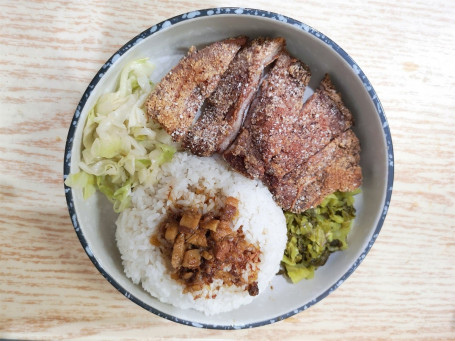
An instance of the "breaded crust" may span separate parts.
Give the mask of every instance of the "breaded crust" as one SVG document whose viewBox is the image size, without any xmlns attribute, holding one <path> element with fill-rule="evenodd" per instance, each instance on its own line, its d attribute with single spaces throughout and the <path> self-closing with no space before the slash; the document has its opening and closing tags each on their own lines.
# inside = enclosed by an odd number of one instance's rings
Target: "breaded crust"
<svg viewBox="0 0 455 341">
<path fill-rule="evenodd" d="M 352 114 L 344 104 L 339 93 L 336 90 L 328 74 L 326 74 L 315 93 L 306 101 L 302 111 L 294 115 L 294 121 L 288 120 L 289 124 L 286 125 L 281 129 L 286 132 L 281 140 L 275 140 L 273 144 L 275 152 L 270 159 L 267 169 L 267 175 L 280 178 L 303 163 L 329 143 L 334 138 L 351 127 L 353 123 Z"/>
<path fill-rule="evenodd" d="M 282 52 L 261 85 L 260 90 L 250 106 L 244 125 L 235 141 L 224 154 L 224 158 L 238 171 L 252 178 L 262 178 L 272 158 L 279 154 L 289 132 L 297 123 L 298 115 L 302 108 L 305 89 L 308 84 L 311 74 L 308 66 L 292 57 L 286 52 Z"/>
<path fill-rule="evenodd" d="M 328 75 L 325 76 L 317 90 L 306 102 L 301 109 L 296 103 L 292 111 L 282 103 L 294 103 L 297 99 L 291 100 L 292 94 L 299 93 L 298 99 L 304 96 L 296 90 L 301 88 L 289 85 L 290 75 L 286 77 L 275 70 L 278 64 L 270 72 L 270 81 L 266 81 L 260 94 L 252 105 L 245 124 L 235 142 L 224 155 L 225 160 L 235 169 L 248 177 L 261 179 L 269 188 L 278 204 L 284 209 L 296 212 L 301 212 L 320 203 L 325 196 L 337 190 L 352 190 L 360 186 L 362 177 L 359 161 L 360 146 L 357 138 L 350 128 L 353 123 L 352 113 L 345 106 L 340 95 L 336 90 Z M 280 86 L 288 95 L 281 97 Z"/>
<path fill-rule="evenodd" d="M 262 72 L 267 65 L 274 61 L 285 46 L 285 40 L 281 38 L 264 38 L 260 37 L 253 40 L 244 47 L 237 55 L 232 62 L 213 93 L 207 100 L 200 116 L 184 139 L 184 146 L 196 155 L 209 156 L 216 152 L 222 152 L 229 146 L 236 136 L 241 126 L 247 109 L 258 88 Z"/>
<path fill-rule="evenodd" d="M 298 213 L 320 204 L 326 196 L 336 191 L 353 191 L 361 185 L 362 181 L 362 175 L 361 168 L 359 164 L 360 158 L 360 146 L 359 141 L 352 130 L 347 130 L 331 142 L 299 168 L 287 175 L 278 183 L 268 183 L 276 201 L 282 208 Z"/>
<path fill-rule="evenodd" d="M 196 114 L 205 99 L 213 92 L 226 69 L 239 50 L 247 41 L 247 37 L 236 37 L 214 43 L 198 51 L 194 47 L 190 48 L 188 55 L 182 58 L 178 64 L 158 83 L 146 102 L 147 112 L 150 117 L 159 122 L 175 141 L 180 141 L 192 124 Z"/>
</svg>

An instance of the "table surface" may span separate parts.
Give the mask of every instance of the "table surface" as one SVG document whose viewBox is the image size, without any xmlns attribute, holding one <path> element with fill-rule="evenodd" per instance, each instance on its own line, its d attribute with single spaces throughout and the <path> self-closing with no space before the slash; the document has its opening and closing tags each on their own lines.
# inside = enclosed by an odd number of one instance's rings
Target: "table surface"
<svg viewBox="0 0 455 341">
<path fill-rule="evenodd" d="M 355 59 L 373 84 L 388 117 L 395 150 L 395 181 L 392 202 L 383 228 L 371 251 L 356 272 L 337 290 L 315 306 L 284 321 L 252 330 L 230 331 L 203 330 L 173 323 L 147 312 L 124 297 L 102 277 L 89 260 L 76 237 L 67 211 L 62 182 L 63 155 L 66 136 L 75 108 L 90 80 L 107 59 L 120 47 L 138 33 L 169 17 L 199 8 L 242 5 L 242 1 L 120 1 L 0 1 L 0 325 L 0 338 L 33 339 L 65 339 L 69 338 L 112 339 L 174 338 L 273 339 L 279 338 L 344 339 L 455 339 L 455 190 L 454 181 L 455 71 L 455 1 L 291 1 L 274 3 L 263 0 L 250 0 L 247 6 L 281 13 L 306 23 L 330 37 Z"/>
</svg>

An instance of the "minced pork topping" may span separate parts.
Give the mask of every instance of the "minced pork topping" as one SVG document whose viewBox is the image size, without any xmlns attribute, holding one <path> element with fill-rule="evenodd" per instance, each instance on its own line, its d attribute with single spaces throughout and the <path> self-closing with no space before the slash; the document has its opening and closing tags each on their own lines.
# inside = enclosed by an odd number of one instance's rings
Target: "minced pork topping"
<svg viewBox="0 0 455 341">
<path fill-rule="evenodd" d="M 168 259 L 173 270 L 171 277 L 184 285 L 184 293 L 190 292 L 194 293 L 201 290 L 215 280 L 220 279 L 225 286 L 233 286 L 244 287 L 252 297 L 259 293 L 257 284 L 258 268 L 261 253 L 258 247 L 246 241 L 241 225 L 237 230 L 232 230 L 238 217 L 238 199 L 231 197 L 227 197 L 219 214 L 210 213 L 202 215 L 195 210 L 188 209 L 176 214 L 170 214 L 160 227 L 158 234 L 152 236 L 150 242 L 154 245 L 159 247 L 164 256 Z M 212 294 L 209 298 L 215 298 L 217 294 Z M 194 298 L 202 297 L 200 294 Z"/>
</svg>

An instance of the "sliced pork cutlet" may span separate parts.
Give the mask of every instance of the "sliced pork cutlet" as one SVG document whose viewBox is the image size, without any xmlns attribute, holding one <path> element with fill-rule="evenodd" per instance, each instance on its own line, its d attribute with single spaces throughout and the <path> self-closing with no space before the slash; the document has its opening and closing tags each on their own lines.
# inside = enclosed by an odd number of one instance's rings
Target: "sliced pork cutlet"
<svg viewBox="0 0 455 341">
<path fill-rule="evenodd" d="M 360 148 L 359 141 L 352 130 L 349 129 L 334 139 L 316 154 L 309 158 L 308 161 L 282 178 L 279 182 L 274 184 L 270 187 L 276 201 L 283 209 L 298 213 L 319 205 L 326 196 L 337 191 L 353 191 L 361 185 L 362 179 L 362 175 L 361 168 L 359 164 L 360 158 Z"/>
<path fill-rule="evenodd" d="M 352 115 L 348 108 L 343 103 L 341 96 L 336 90 L 328 74 L 327 73 L 313 95 L 306 101 L 302 111 L 297 114 L 293 120 L 284 121 L 282 129 L 285 134 L 267 142 L 263 148 L 268 151 L 269 156 L 266 173 L 268 177 L 280 178 L 297 167 L 298 167 L 325 146 L 337 136 L 351 127 L 353 123 Z"/>
<path fill-rule="evenodd" d="M 235 141 L 224 154 L 225 160 L 236 170 L 251 178 L 262 178 L 268 165 L 274 157 L 280 153 L 283 143 L 292 129 L 296 124 L 303 106 L 303 98 L 305 89 L 309 82 L 311 74 L 309 68 L 302 62 L 292 57 L 286 52 L 282 52 L 261 85 L 260 90 L 250 106 L 244 125 Z"/>
<path fill-rule="evenodd" d="M 198 51 L 194 47 L 190 48 L 188 55 L 182 58 L 178 64 L 157 84 L 154 90 L 150 95 L 146 103 L 148 116 L 160 123 L 175 141 L 180 141 L 193 123 L 196 114 L 207 97 L 213 92 L 222 76 L 239 50 L 247 41 L 247 37 L 236 37 L 214 43 Z"/>
<path fill-rule="evenodd" d="M 223 76 L 214 92 L 207 99 L 200 116 L 185 137 L 183 146 L 195 154 L 202 156 L 209 156 L 217 152 L 222 152 L 229 146 L 236 136 L 241 126 L 246 112 L 254 95 L 257 91 L 264 68 L 276 59 L 285 46 L 285 40 L 281 38 L 257 38 L 248 43 L 236 56 Z"/>
</svg>

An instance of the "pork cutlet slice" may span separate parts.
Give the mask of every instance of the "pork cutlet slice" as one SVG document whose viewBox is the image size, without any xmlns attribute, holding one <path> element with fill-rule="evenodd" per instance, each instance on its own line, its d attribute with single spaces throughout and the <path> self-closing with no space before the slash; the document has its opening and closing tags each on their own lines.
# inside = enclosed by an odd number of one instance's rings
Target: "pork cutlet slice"
<svg viewBox="0 0 455 341">
<path fill-rule="evenodd" d="M 353 124 L 353 118 L 351 113 L 344 104 L 340 94 L 336 90 L 328 74 L 326 74 L 315 92 L 305 103 L 294 128 L 289 130 L 279 152 L 274 156 L 266 167 L 263 180 L 267 185 L 274 196 L 276 201 L 282 208 L 296 212 L 302 212 L 321 203 L 324 197 L 338 190 L 344 191 L 353 190 L 360 185 L 362 177 L 359 161 L 360 146 L 357 138 L 350 128 Z"/>
<path fill-rule="evenodd" d="M 359 164 L 360 158 L 360 147 L 359 140 L 351 129 L 349 129 L 338 136 L 317 153 L 308 159 L 308 161 L 275 183 L 268 183 L 269 187 L 274 196 L 275 200 L 283 209 L 298 213 L 320 204 L 326 196 L 337 191 L 353 191 L 361 185 L 362 179 L 362 175 L 361 168 Z"/>
<path fill-rule="evenodd" d="M 236 56 L 229 66 L 226 72 L 222 77 L 215 90 L 207 99 L 202 109 L 201 115 L 188 132 L 184 139 L 183 146 L 195 154 L 202 156 L 209 156 L 217 152 L 223 152 L 231 143 L 237 135 L 243 121 L 246 112 L 254 95 L 257 91 L 264 68 L 276 59 L 285 46 L 285 40 L 281 38 L 264 38 L 260 37 L 249 42 Z"/>
<path fill-rule="evenodd" d="M 282 146 L 291 130 L 298 124 L 299 114 L 302 109 L 305 89 L 309 82 L 311 73 L 308 67 L 302 62 L 292 57 L 286 52 L 282 52 L 261 85 L 259 92 L 252 102 L 243 126 L 236 140 L 224 154 L 224 158 L 236 170 L 251 178 L 262 178 L 268 165 L 275 156 L 280 153 Z"/>
<path fill-rule="evenodd" d="M 177 65 L 158 83 L 146 102 L 148 116 L 160 123 L 172 137 L 174 141 L 180 141 L 194 121 L 195 116 L 205 99 L 213 92 L 222 76 L 241 47 L 247 42 L 247 38 L 242 36 L 216 42 L 197 51 L 195 47 L 191 47 L 187 56 L 183 57 Z"/>
<path fill-rule="evenodd" d="M 358 155 L 360 149 L 357 138 L 349 129 L 353 123 L 352 115 L 343 102 L 341 96 L 336 90 L 327 74 L 313 95 L 308 99 L 300 110 L 281 111 L 272 105 L 267 109 L 261 108 L 261 105 L 267 107 L 267 101 L 263 98 L 279 98 L 276 84 L 281 84 L 291 95 L 295 90 L 285 80 L 270 82 L 276 85 L 270 91 L 275 97 L 263 91 L 252 105 L 244 126 L 236 140 L 224 155 L 225 159 L 236 170 L 251 178 L 259 178 L 268 186 L 278 204 L 284 209 L 300 212 L 320 203 L 324 197 L 334 191 L 359 187 L 361 180 L 361 174 Z M 340 176 L 347 176 L 344 183 L 340 180 Z M 309 182 L 308 177 L 317 179 L 313 182 Z M 326 179 L 328 175 L 333 175 L 334 179 Z M 314 173 L 319 169 L 321 174 Z M 341 136 L 342 140 L 335 140 Z M 345 145 L 350 146 L 346 150 Z"/>
<path fill-rule="evenodd" d="M 325 146 L 337 136 L 351 127 L 353 123 L 352 115 L 343 102 L 341 96 L 336 90 L 328 74 L 326 74 L 316 91 L 305 103 L 302 111 L 298 113 L 294 120 L 285 121 L 283 129 L 286 133 L 282 139 L 275 139 L 268 144 L 267 148 L 273 148 L 274 153 L 270 157 L 267 162 L 267 176 L 280 178 L 303 163 Z"/>
</svg>

